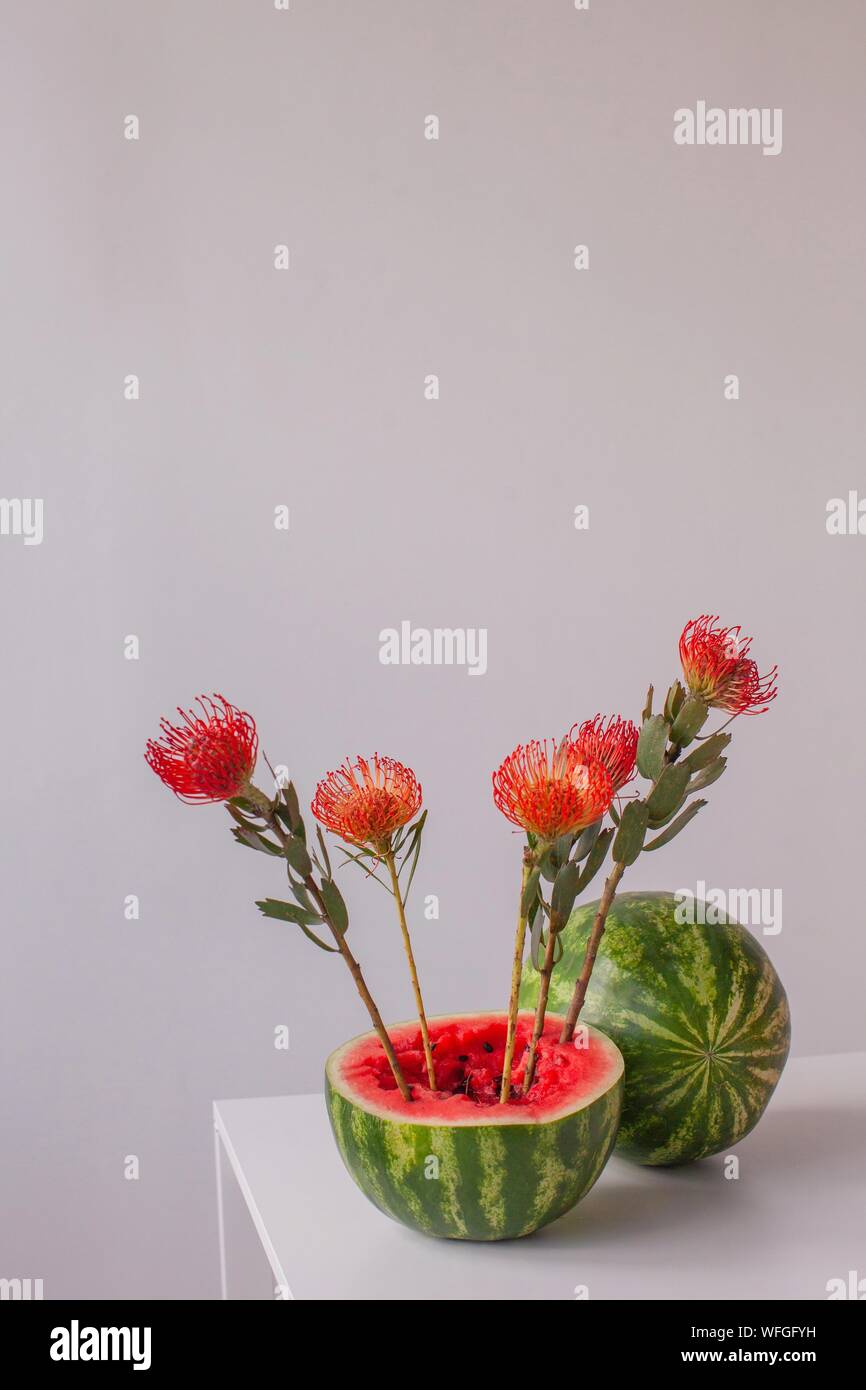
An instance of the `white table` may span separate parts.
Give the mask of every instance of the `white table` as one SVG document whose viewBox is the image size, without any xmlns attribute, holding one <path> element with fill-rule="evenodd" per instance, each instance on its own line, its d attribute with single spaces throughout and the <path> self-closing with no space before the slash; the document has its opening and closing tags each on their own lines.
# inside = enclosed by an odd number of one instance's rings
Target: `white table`
<svg viewBox="0 0 866 1390">
<path fill-rule="evenodd" d="M 613 1157 L 593 1191 L 572 1213 L 527 1239 L 489 1244 L 433 1240 L 411 1232 L 379 1213 L 353 1185 L 336 1150 L 321 1095 L 217 1101 L 214 1110 L 223 1297 L 252 1296 L 237 1284 L 225 1212 L 233 1175 L 271 1271 L 259 1286 L 260 1296 L 319 1300 L 502 1299 L 826 1299 L 829 1279 L 866 1279 L 866 1053 L 790 1060 L 770 1107 L 756 1130 L 731 1151 L 739 1161 L 739 1177 L 726 1177 L 733 1166 L 724 1155 L 681 1169 L 646 1169 Z"/>
</svg>

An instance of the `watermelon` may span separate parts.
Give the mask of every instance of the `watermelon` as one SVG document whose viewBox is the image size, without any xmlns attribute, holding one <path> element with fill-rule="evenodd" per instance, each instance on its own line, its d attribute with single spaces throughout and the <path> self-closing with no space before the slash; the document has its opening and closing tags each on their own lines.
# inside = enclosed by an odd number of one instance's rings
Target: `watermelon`
<svg viewBox="0 0 866 1390">
<path fill-rule="evenodd" d="M 625 1097 L 617 1148 L 623 1155 L 646 1165 L 680 1164 L 727 1151 L 752 1130 L 762 1116 L 782 1072 L 790 1045 L 790 1015 L 785 991 L 768 955 L 749 931 L 732 920 L 717 925 L 681 924 L 675 920 L 677 901 L 671 893 L 630 893 L 618 895 L 611 909 L 579 1022 L 599 1026 L 616 1042 L 626 1060 Z M 578 907 L 562 932 L 563 956 L 553 975 L 550 1006 L 566 1012 L 598 904 Z M 528 971 L 520 995 L 521 1005 L 535 1005 L 540 977 Z"/>
<path fill-rule="evenodd" d="M 498 1103 L 507 1029 L 505 1013 L 486 1013 L 429 1019 L 438 1090 L 428 1089 L 418 1022 L 399 1024 L 388 1029 L 413 1097 L 408 1103 L 400 1095 L 376 1035 L 372 1031 L 345 1044 L 331 1055 L 326 1064 L 326 1100 L 332 1128 L 346 1168 L 362 1192 L 385 1214 L 425 1235 L 464 1240 L 492 1241 L 526 1235 L 569 1211 L 594 1186 L 613 1148 L 622 1104 L 623 1060 L 616 1046 L 603 1033 L 591 1028 L 584 1047 L 557 1043 L 562 1020 L 550 1016 L 539 1046 L 536 1080 L 526 1098 L 519 1091 L 523 1061 L 515 1066 L 511 1101 Z M 518 1023 L 516 1057 L 525 1058 L 532 1027 L 532 1014 L 521 1014 Z"/>
</svg>

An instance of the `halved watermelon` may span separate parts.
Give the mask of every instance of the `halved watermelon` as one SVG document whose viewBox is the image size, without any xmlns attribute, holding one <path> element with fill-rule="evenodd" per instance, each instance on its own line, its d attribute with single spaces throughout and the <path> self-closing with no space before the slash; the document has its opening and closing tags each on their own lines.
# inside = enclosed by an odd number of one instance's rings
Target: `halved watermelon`
<svg viewBox="0 0 866 1390">
<path fill-rule="evenodd" d="M 539 1046 L 535 1083 L 525 1098 L 519 1091 L 523 1062 L 516 1066 L 513 1099 L 499 1105 L 507 1017 L 502 1013 L 445 1016 L 429 1020 L 439 1090 L 431 1091 L 426 1084 L 418 1022 L 394 1025 L 388 1029 L 413 1095 L 411 1103 L 402 1100 L 375 1032 L 362 1035 L 333 1052 L 326 1065 L 326 1101 L 337 1144 L 349 1173 L 366 1196 L 387 1215 L 424 1234 L 457 1239 L 496 1240 L 525 1235 L 565 1214 L 589 1191 L 602 1171 L 615 1142 L 622 1102 L 624 1063 L 617 1047 L 603 1032 L 590 1028 L 584 1047 L 557 1043 L 562 1019 L 549 1014 Z M 522 1059 L 532 1030 L 532 1013 L 520 1014 L 515 1056 Z"/>
</svg>

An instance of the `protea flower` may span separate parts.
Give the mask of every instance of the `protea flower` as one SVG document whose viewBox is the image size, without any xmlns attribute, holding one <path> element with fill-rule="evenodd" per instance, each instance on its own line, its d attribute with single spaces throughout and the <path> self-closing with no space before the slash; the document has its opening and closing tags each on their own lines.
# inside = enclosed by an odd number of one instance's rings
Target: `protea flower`
<svg viewBox="0 0 866 1390">
<path fill-rule="evenodd" d="M 413 771 L 394 759 L 375 754 L 371 762 L 359 756 L 354 763 L 347 762 L 318 783 L 311 810 L 319 821 L 346 841 L 383 853 L 389 848 L 395 832 L 414 818 L 422 805 L 422 789 Z"/>
<path fill-rule="evenodd" d="M 605 766 L 611 777 L 614 793 L 618 792 L 634 778 L 636 769 L 635 762 L 639 731 L 633 723 L 619 716 L 610 716 L 607 720 L 599 713 L 594 719 L 586 721 L 570 733 L 581 756 L 596 759 Z"/>
<path fill-rule="evenodd" d="M 177 708 L 182 722 L 176 725 L 163 718 L 160 723 L 161 737 L 147 742 L 145 759 L 157 776 L 182 800 L 189 803 L 201 803 L 226 801 L 245 792 L 256 763 L 258 744 L 256 726 L 252 716 L 234 706 L 221 695 L 197 697 L 198 710 Z"/>
<path fill-rule="evenodd" d="M 520 745 L 507 757 L 493 776 L 493 794 L 496 805 L 509 821 L 547 842 L 584 828 L 596 821 L 610 806 L 614 793 L 612 775 L 598 758 L 582 753 L 575 741 L 568 737 L 549 747 L 547 740 Z"/>
<path fill-rule="evenodd" d="M 747 655 L 753 639 L 741 637 L 741 627 L 721 628 L 717 616 L 703 615 L 685 626 L 679 642 L 679 651 L 685 680 L 690 693 L 703 699 L 708 706 L 726 711 L 732 715 L 763 713 L 777 694 L 776 684 L 778 667 L 774 666 L 766 675 L 760 676 L 756 662 Z"/>
</svg>

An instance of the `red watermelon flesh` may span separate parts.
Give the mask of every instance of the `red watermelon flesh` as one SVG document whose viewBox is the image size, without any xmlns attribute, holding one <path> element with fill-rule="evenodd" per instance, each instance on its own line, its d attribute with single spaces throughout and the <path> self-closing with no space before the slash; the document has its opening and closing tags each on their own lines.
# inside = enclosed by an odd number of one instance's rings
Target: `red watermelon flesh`
<svg viewBox="0 0 866 1390">
<path fill-rule="evenodd" d="M 502 1014 L 480 1014 L 441 1018 L 431 1022 L 430 1029 L 438 1090 L 429 1090 L 418 1023 L 394 1025 L 388 1030 L 412 1095 L 412 1102 L 403 1101 L 382 1048 L 375 1036 L 368 1034 L 343 1048 L 339 1072 L 358 1102 L 372 1105 L 377 1112 L 410 1119 L 415 1123 L 477 1123 L 480 1108 L 497 1106 L 496 1121 L 529 1122 L 552 1119 L 579 1104 L 581 1099 L 610 1085 L 621 1066 L 619 1055 L 604 1036 L 589 1031 L 582 1046 L 557 1042 L 563 1020 L 548 1016 L 538 1050 L 535 1080 L 527 1096 L 520 1090 L 533 1023 L 532 1013 L 522 1013 L 518 1020 L 511 1100 L 502 1106 L 499 1102 L 506 1038 L 506 1020 Z"/>
</svg>

